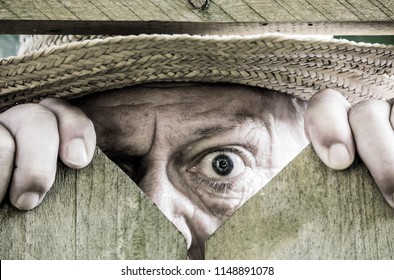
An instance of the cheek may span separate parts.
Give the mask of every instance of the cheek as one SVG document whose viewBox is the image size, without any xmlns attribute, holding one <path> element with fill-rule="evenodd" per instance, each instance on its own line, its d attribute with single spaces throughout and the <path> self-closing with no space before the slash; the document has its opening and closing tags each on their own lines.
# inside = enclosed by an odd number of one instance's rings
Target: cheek
<svg viewBox="0 0 394 280">
<path fill-rule="evenodd" d="M 194 193 L 199 203 L 195 204 L 198 206 L 210 216 L 214 219 L 218 220 L 221 224 L 230 217 L 248 200 L 266 184 L 269 179 L 264 174 L 264 172 L 255 172 L 249 168 L 243 176 L 244 178 L 235 184 L 234 191 L 231 190 L 226 193 L 219 193 L 213 190 L 210 190 L 205 187 L 194 187 Z"/>
</svg>

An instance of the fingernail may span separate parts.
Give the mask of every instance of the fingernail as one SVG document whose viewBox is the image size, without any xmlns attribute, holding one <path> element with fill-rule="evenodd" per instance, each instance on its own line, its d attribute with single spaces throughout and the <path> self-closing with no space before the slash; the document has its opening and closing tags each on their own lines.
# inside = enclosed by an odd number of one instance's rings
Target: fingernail
<svg viewBox="0 0 394 280">
<path fill-rule="evenodd" d="M 79 166 L 87 164 L 88 162 L 87 152 L 83 140 L 78 138 L 70 141 L 69 144 L 66 149 L 66 158 L 69 163 Z"/>
<path fill-rule="evenodd" d="M 15 206 L 20 209 L 23 210 L 28 210 L 32 209 L 37 206 L 39 201 L 40 196 L 37 192 L 33 192 L 27 191 L 29 192 L 22 193 L 18 198 L 16 201 Z"/>
<path fill-rule="evenodd" d="M 344 144 L 334 144 L 330 146 L 328 154 L 329 158 L 329 161 L 331 165 L 330 167 L 336 169 L 344 169 L 348 167 L 351 163 L 352 160 L 347 148 Z"/>
</svg>

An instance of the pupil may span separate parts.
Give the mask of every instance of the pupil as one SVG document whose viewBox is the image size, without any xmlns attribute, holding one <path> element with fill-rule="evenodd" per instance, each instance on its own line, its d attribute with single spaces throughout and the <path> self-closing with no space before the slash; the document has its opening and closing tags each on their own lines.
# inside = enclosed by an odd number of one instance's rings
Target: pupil
<svg viewBox="0 0 394 280">
<path fill-rule="evenodd" d="M 234 164 L 230 157 L 224 154 L 220 154 L 213 159 L 212 163 L 212 167 L 217 174 L 221 176 L 225 176 L 230 174 L 233 169 L 234 165 Z"/>
</svg>

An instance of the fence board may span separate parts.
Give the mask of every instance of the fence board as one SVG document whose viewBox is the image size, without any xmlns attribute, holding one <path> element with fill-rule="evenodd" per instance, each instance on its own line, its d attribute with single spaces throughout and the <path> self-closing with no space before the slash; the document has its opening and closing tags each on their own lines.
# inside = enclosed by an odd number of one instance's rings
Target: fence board
<svg viewBox="0 0 394 280">
<path fill-rule="evenodd" d="M 3 203 L 0 208 L 0 259 L 186 259 L 187 252 L 185 240 L 181 234 L 126 175 L 97 149 L 94 162 L 83 170 L 74 171 L 59 165 L 56 183 L 40 206 L 30 211 L 18 211 L 7 203 Z"/>
<path fill-rule="evenodd" d="M 206 243 L 206 259 L 394 259 L 394 211 L 384 200 L 366 168 L 359 160 L 348 171 L 332 171 L 324 167 L 310 146 L 304 151 L 265 187 L 230 218 Z"/>
<path fill-rule="evenodd" d="M 235 1 L 211 0 L 208 9 L 194 8 L 188 0 L 117 0 L 113 1 L 69 0 L 65 1 L 47 0 L 23 0 L 19 1 L 9 0 L 1 0 L 0 5 L 0 33 L 9 34 L 28 34 L 33 33 L 48 34 L 127 34 L 150 33 L 181 33 L 198 34 L 217 33 L 226 34 L 236 32 L 241 34 L 243 29 L 248 34 L 255 34 L 265 32 L 275 32 L 309 34 L 331 34 L 346 35 L 373 34 L 377 35 L 394 33 L 394 6 L 393 1 L 361 0 L 288 0 L 284 1 L 274 0 L 241 0 Z M 374 27 L 372 23 L 376 23 L 379 27 Z"/>
<path fill-rule="evenodd" d="M 175 21 L 193 21 L 197 22 L 206 21 L 214 22 L 223 21 L 241 21 L 246 19 L 257 21 L 289 21 L 332 20 L 344 20 L 381 21 L 394 19 L 394 6 L 393 1 L 359 0 L 334 0 L 330 1 L 318 0 L 243 0 L 235 1 L 211 0 L 208 9 L 195 9 L 188 0 L 116 0 L 112 1 L 72 0 L 63 1 L 49 0 L 22 0 L 18 1 L 10 0 L 1 0 L 0 5 L 0 10 L 7 10 L 12 12 L 8 14 L 8 19 L 48 19 L 53 20 L 61 17 L 68 19 L 119 20 L 117 13 L 121 14 L 123 20 L 133 20 L 138 19 L 146 21 L 150 20 Z M 240 16 L 240 12 L 250 14 L 250 17 Z"/>
</svg>

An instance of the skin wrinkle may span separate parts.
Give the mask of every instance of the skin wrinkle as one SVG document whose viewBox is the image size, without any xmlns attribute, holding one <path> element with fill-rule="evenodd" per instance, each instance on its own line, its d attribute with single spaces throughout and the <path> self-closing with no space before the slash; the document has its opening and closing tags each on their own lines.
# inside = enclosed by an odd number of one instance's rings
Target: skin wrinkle
<svg viewBox="0 0 394 280">
<path fill-rule="evenodd" d="M 274 126 L 273 117 L 271 116 L 264 115 L 262 119 L 257 123 L 260 125 L 260 129 L 265 132 L 266 140 L 263 144 L 265 144 L 265 147 L 269 147 L 264 149 L 268 151 L 268 154 L 265 154 L 264 157 L 259 158 L 257 159 L 261 160 L 261 165 L 265 167 L 265 169 L 272 169 L 273 167 L 273 163 L 272 159 L 274 138 L 273 136 L 273 132 Z M 257 147 L 261 147 L 260 145 Z M 252 131 L 249 132 L 252 133 Z M 254 153 L 257 154 L 257 152 Z"/>
<path fill-rule="evenodd" d="M 215 193 L 209 191 L 205 189 L 198 187 L 193 188 L 195 192 L 200 199 L 200 203 L 205 207 L 206 212 L 212 212 L 220 221 L 221 219 L 220 215 L 225 215 L 222 208 L 221 210 L 218 206 L 218 209 L 212 208 L 214 207 L 208 205 L 208 202 L 212 202 L 207 200 L 209 194 L 211 201 L 213 198 L 211 197 L 217 198 L 215 199 L 232 200 L 241 200 L 242 197 L 243 199 L 243 195 L 238 195 L 238 197 L 232 197 L 216 196 Z"/>
<path fill-rule="evenodd" d="M 248 198 L 250 198 L 257 189 L 255 189 L 247 187 L 242 188 L 241 192 L 236 195 L 238 196 L 228 197 L 217 197 L 221 199 L 222 199 L 238 201 L 238 203 L 234 204 L 233 208 L 229 208 L 224 213 L 223 210 L 225 210 L 220 208 L 216 209 L 208 205 L 208 201 L 203 199 L 203 196 L 207 197 L 207 195 L 203 192 L 205 192 L 212 196 L 215 196 L 215 193 L 205 190 L 199 191 L 197 186 L 196 191 L 200 197 L 201 198 L 201 202 L 203 203 L 207 210 L 211 209 L 210 211 L 215 215 L 218 220 L 223 222 L 229 218 L 233 213 L 241 207 Z M 244 183 L 245 186 L 252 186 L 263 185 L 256 183 L 248 182 L 248 184 Z M 259 178 L 251 178 L 252 180 L 255 179 L 257 180 Z M 217 211 L 212 211 L 215 210 Z"/>
<path fill-rule="evenodd" d="M 152 139 L 150 145 L 149 143 L 149 148 L 146 154 L 150 154 L 152 151 L 155 141 L 157 141 L 157 137 L 158 137 L 157 133 L 158 129 L 158 116 L 157 111 L 154 111 L 154 121 L 153 130 L 151 138 Z"/>
</svg>

